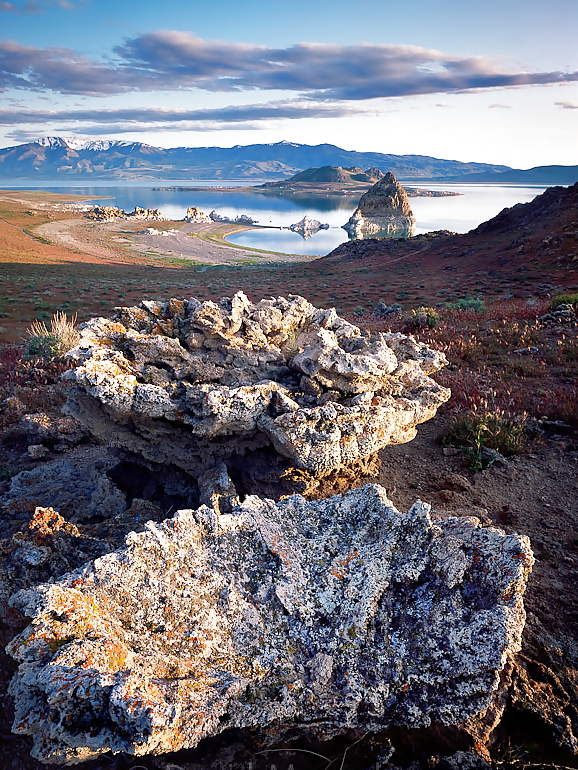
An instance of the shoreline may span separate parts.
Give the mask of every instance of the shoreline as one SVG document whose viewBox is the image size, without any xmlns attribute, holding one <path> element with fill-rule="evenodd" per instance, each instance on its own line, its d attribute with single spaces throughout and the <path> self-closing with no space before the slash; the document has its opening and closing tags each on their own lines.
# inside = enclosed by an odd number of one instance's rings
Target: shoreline
<svg viewBox="0 0 578 770">
<path fill-rule="evenodd" d="M 4 219 L 2 223 L 5 228 L 18 231 L 20 239 L 30 239 L 48 246 L 64 248 L 68 254 L 62 256 L 67 261 L 84 261 L 88 258 L 128 264 L 137 262 L 169 267 L 204 265 L 236 265 L 282 263 L 307 263 L 319 258 L 253 248 L 225 242 L 226 237 L 234 233 L 254 229 L 272 229 L 267 225 L 241 225 L 217 222 L 197 224 L 174 220 L 142 220 L 120 219 L 109 222 L 101 222 L 81 216 L 87 209 L 85 201 L 95 201 L 95 197 L 42 191 L 0 190 L 0 201 L 12 204 L 14 215 L 28 215 L 42 221 L 32 221 L 24 227 Z M 142 231 L 149 227 L 159 230 L 158 234 L 149 234 Z M 159 234 L 167 230 L 174 231 L 167 235 Z M 109 196 L 98 196 L 103 200 Z"/>
</svg>

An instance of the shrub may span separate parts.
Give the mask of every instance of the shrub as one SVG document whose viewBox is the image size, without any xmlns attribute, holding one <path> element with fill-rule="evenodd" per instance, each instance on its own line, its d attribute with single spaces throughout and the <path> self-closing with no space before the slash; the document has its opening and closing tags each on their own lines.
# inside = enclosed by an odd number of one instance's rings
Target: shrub
<svg viewBox="0 0 578 770">
<path fill-rule="evenodd" d="M 574 306 L 578 306 L 578 293 L 567 293 L 558 295 L 552 299 L 548 310 L 552 311 L 556 310 L 560 305 L 565 304 L 569 304 Z"/>
<path fill-rule="evenodd" d="M 472 310 L 476 312 L 480 312 L 484 310 L 485 306 L 483 299 L 469 296 L 469 297 L 459 299 L 454 302 L 447 305 L 448 308 L 456 310 Z"/>
<path fill-rule="evenodd" d="M 435 328 L 439 325 L 440 317 L 433 307 L 420 306 L 416 309 L 412 309 L 409 318 L 406 319 L 406 328 L 410 331 L 416 331 L 427 327 L 431 329 Z"/>
<path fill-rule="evenodd" d="M 52 359 L 61 357 L 78 343 L 80 337 L 76 327 L 76 315 L 69 320 L 65 312 L 57 312 L 50 321 L 50 329 L 41 321 L 35 321 L 27 331 L 28 342 L 26 351 L 28 356 Z"/>
<path fill-rule="evenodd" d="M 445 445 L 463 446 L 470 467 L 474 470 L 480 470 L 489 466 L 494 460 L 485 460 L 482 449 L 486 448 L 493 449 L 506 456 L 518 453 L 523 449 L 526 439 L 527 414 L 513 415 L 498 408 L 493 411 L 479 413 L 475 410 L 459 416 L 452 421 L 441 438 L 441 443 Z"/>
</svg>

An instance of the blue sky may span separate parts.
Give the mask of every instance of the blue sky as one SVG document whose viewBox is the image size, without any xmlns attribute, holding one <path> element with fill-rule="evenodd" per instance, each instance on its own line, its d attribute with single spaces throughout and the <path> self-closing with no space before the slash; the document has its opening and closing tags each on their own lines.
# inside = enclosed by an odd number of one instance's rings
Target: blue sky
<svg viewBox="0 0 578 770">
<path fill-rule="evenodd" d="M 394 3 L 387 0 L 308 0 L 204 3 L 95 0 L 0 0 L 0 147 L 18 144 L 44 134 L 143 141 L 158 146 L 226 146 L 286 140 L 309 144 L 332 143 L 345 148 L 499 163 L 522 168 L 546 164 L 578 164 L 578 3 L 574 0 L 406 0 Z"/>
</svg>

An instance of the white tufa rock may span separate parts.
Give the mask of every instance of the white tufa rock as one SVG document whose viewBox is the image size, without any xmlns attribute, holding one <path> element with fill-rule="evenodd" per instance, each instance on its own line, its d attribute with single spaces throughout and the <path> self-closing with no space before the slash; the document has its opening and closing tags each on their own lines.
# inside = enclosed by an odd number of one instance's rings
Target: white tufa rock
<svg viewBox="0 0 578 770">
<path fill-rule="evenodd" d="M 198 207 L 188 207 L 184 220 L 185 221 L 191 223 L 210 223 L 213 221 L 209 215 L 204 212 Z"/>
<path fill-rule="evenodd" d="M 338 316 L 334 309 L 322 310 L 296 295 L 266 299 L 254 304 L 241 292 L 216 302 L 196 300 L 143 301 L 140 307 L 118 309 L 113 321 L 98 317 L 82 325 L 80 345 L 70 353 L 78 359 L 78 366 L 64 375 L 71 382 L 67 411 L 109 445 L 121 447 L 154 462 L 173 463 L 195 476 L 229 456 L 272 443 L 279 453 L 300 468 L 321 475 L 370 456 L 386 445 L 408 442 L 416 435 L 416 425 L 433 417 L 438 407 L 449 398 L 451 392 L 427 376 L 447 363 L 445 356 L 400 333 L 380 333 L 371 336 Z"/>
<path fill-rule="evenodd" d="M 329 224 L 323 224 L 317 220 L 311 218 L 306 215 L 300 222 L 290 225 L 288 229 L 294 232 L 301 234 L 304 239 L 307 239 L 322 229 L 329 229 Z"/>
<path fill-rule="evenodd" d="M 6 649 L 21 663 L 10 688 L 16 704 L 14 732 L 33 735 L 35 757 L 46 763 L 71 764 L 92 759 L 103 753 L 158 754 L 196 746 L 200 740 L 231 728 L 266 731 L 269 739 L 313 733 L 324 740 L 348 730 L 376 731 L 393 726 L 416 728 L 437 724 L 471 730 L 502 713 L 511 656 L 518 651 L 525 618 L 522 597 L 533 560 L 528 538 L 481 525 L 476 518 L 433 519 L 428 506 L 418 501 L 407 514 L 395 510 L 382 487 L 372 485 L 316 503 L 295 495 L 278 503 L 253 496 L 224 516 L 207 507 L 182 511 L 160 524 L 149 522 L 144 532 L 128 534 L 124 548 L 104 556 L 56 582 L 17 592 L 10 602 L 33 621 Z"/>
</svg>

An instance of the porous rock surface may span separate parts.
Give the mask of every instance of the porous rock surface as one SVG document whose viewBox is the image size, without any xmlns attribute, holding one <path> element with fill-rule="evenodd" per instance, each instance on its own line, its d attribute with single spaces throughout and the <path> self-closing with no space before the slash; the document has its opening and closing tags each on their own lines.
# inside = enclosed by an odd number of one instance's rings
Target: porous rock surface
<svg viewBox="0 0 578 770">
<path fill-rule="evenodd" d="M 403 187 L 390 171 L 361 197 L 358 207 L 354 213 L 343 227 L 348 233 L 351 238 L 384 237 L 408 237 L 414 234 L 415 228 L 415 221 L 407 195 Z"/>
<path fill-rule="evenodd" d="M 179 511 L 174 517 L 127 536 L 126 546 L 54 582 L 18 592 L 10 602 L 33 621 L 6 649 L 21 663 L 10 687 L 16 702 L 15 732 L 33 735 L 33 755 L 47 763 L 75 764 L 109 751 L 135 755 L 158 754 L 196 745 L 203 738 L 233 727 L 257 729 L 277 738 L 289 730 L 329 738 L 346 730 L 376 731 L 389 726 L 426 727 L 432 724 L 464 727 L 490 716 L 491 727 L 501 712 L 510 658 L 518 650 L 525 617 L 522 596 L 533 559 L 527 538 L 480 525 L 476 518 L 433 519 L 428 506 L 418 501 L 407 514 L 396 511 L 380 486 L 373 485 L 316 503 L 295 495 L 278 503 L 253 496 L 227 514 L 220 515 L 208 507 Z"/>
<path fill-rule="evenodd" d="M 299 469 L 321 475 L 363 460 L 387 445 L 406 442 L 415 437 L 416 425 L 431 418 L 451 393 L 427 376 L 447 363 L 445 356 L 400 333 L 368 334 L 338 316 L 334 310 L 320 310 L 298 295 L 265 299 L 253 305 L 242 292 L 217 302 L 196 300 L 143 301 L 139 307 L 119 308 L 112 320 L 96 318 L 81 326 L 81 342 L 71 353 L 79 365 L 65 375 L 70 385 L 66 410 L 109 446 L 119 447 L 151 462 L 175 464 L 195 477 L 233 455 L 240 456 L 260 447 L 269 446 Z"/>
</svg>

